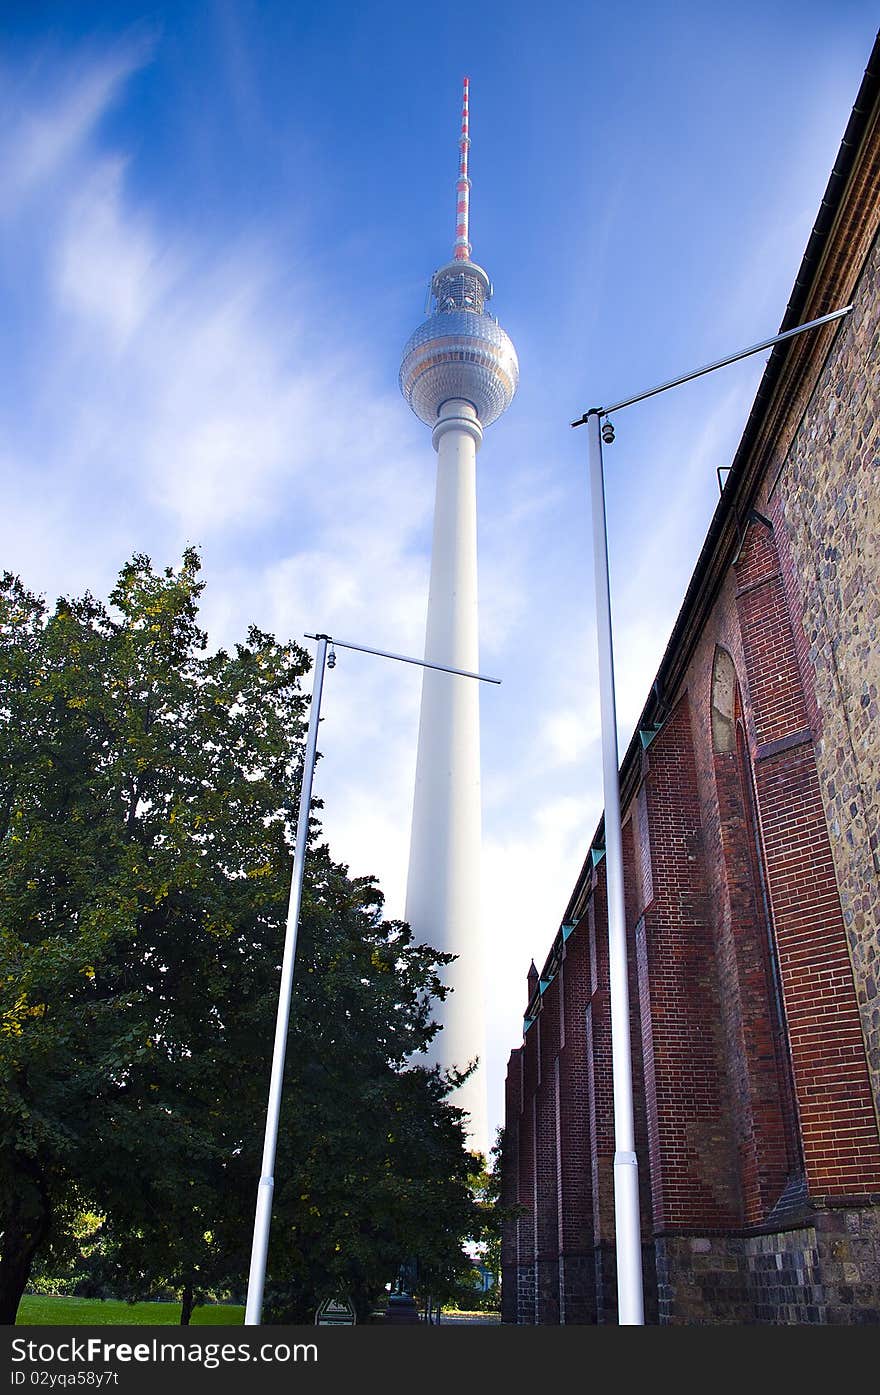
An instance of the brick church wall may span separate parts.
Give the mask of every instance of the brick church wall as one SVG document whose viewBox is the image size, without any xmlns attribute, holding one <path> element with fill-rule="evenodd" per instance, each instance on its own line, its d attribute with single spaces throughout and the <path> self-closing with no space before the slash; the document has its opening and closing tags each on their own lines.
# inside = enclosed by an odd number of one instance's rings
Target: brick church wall
<svg viewBox="0 0 880 1395">
<path fill-rule="evenodd" d="M 855 990 L 826 826 L 822 810 L 813 740 L 783 579 L 771 529 L 753 524 L 736 568 L 739 581 L 738 600 L 751 708 L 757 745 L 753 755 L 755 785 L 782 982 L 807 1179 L 811 1195 L 853 1195 L 880 1191 L 880 1149 Z"/>
<path fill-rule="evenodd" d="M 585 935 L 572 934 L 566 942 L 560 987 L 563 1003 L 562 1033 L 559 1060 L 559 1146 L 558 1155 L 560 1302 L 560 1322 L 568 1325 L 594 1322 L 596 1315 L 595 1275 L 592 1226 L 593 1208 L 587 1077 L 586 1009 L 590 968 Z"/>
<path fill-rule="evenodd" d="M 880 77 L 879 43 L 875 87 L 859 109 L 863 145 L 849 131 L 841 159 L 854 161 L 848 182 L 828 186 L 839 203 L 821 258 L 815 232 L 797 302 L 803 320 L 852 299 L 852 316 L 815 336 L 796 338 L 747 426 L 732 510 L 720 505 L 714 551 L 700 557 L 708 591 L 691 590 L 675 631 L 684 653 L 659 675 L 646 709 L 651 725 L 634 738 L 623 765 L 623 845 L 636 1137 L 645 1264 L 646 1319 L 668 1324 L 880 1323 L 880 417 Z M 528 978 L 528 1030 L 508 1069 L 504 1194 L 520 1198 L 523 1218 L 504 1227 L 505 1321 L 552 1323 L 616 1322 L 613 1172 L 614 1140 L 607 913 L 600 826 L 544 971 Z"/>
<path fill-rule="evenodd" d="M 654 898 L 644 910 L 644 934 L 640 937 L 639 982 L 650 1020 L 650 1036 L 644 1051 L 651 1059 L 648 1106 L 654 1230 L 716 1228 L 734 1224 L 738 1218 L 738 1198 L 731 1182 L 733 1142 L 728 1118 L 720 1025 L 720 1008 L 706 884 L 689 706 L 685 695 L 645 755 L 644 768 Z"/>
<path fill-rule="evenodd" d="M 549 985 L 542 1002 L 542 1010 L 532 1030 L 538 1040 L 539 1076 L 535 1097 L 535 1151 L 536 1185 L 535 1189 L 536 1319 L 539 1324 L 557 1324 L 559 1319 L 559 1209 L 557 1151 L 558 1061 L 559 1037 L 559 979 Z"/>
</svg>

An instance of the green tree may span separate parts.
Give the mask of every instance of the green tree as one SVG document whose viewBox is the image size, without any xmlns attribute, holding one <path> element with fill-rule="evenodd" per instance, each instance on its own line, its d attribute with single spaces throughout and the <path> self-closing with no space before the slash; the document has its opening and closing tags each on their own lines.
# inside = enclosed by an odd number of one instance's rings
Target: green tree
<svg viewBox="0 0 880 1395">
<path fill-rule="evenodd" d="M 372 881 L 348 881 L 320 849 L 318 856 L 322 915 L 305 919 L 300 990 L 296 996 L 285 1086 L 288 1114 L 279 1144 L 268 1307 L 273 1317 L 292 1322 L 312 1320 L 318 1301 L 342 1289 L 365 1315 L 405 1255 L 423 1253 L 439 1266 L 457 1266 L 462 1241 L 477 1219 L 467 1181 L 470 1165 L 460 1112 L 446 1102 L 447 1085 L 437 1072 L 403 1067 L 408 1055 L 428 1043 L 427 1010 L 436 987 L 434 952 L 414 944 L 408 926 L 381 921 L 381 899 Z"/>
<path fill-rule="evenodd" d="M 246 1271 L 286 909 L 306 699 L 300 689 L 308 655 L 251 627 L 245 644 L 210 654 L 197 621 L 199 559 L 189 550 L 180 569 L 157 573 L 142 555 L 123 568 L 107 608 L 91 597 L 59 601 L 52 613 L 9 574 L 0 583 L 0 1241 L 0 1321 L 12 1322 L 36 1252 L 61 1241 L 70 1217 L 85 1205 L 107 1217 L 108 1251 L 130 1292 L 171 1280 L 184 1291 Z M 272 1267 L 297 1311 L 327 1284 L 346 1282 L 366 1299 L 392 1252 L 413 1241 L 415 1178 L 439 1197 L 466 1166 L 461 1125 L 440 1076 L 403 1065 L 431 1036 L 430 1008 L 442 956 L 414 943 L 407 927 L 381 920 L 381 896 L 372 879 L 352 880 L 318 841 L 312 821 L 279 1156 Z M 440 1245 L 433 1216 L 423 1244 Z M 463 1200 L 455 1219 L 469 1225 Z"/>
<path fill-rule="evenodd" d="M 504 1143 L 504 1130 L 499 1128 L 496 1134 L 496 1140 L 491 1150 L 489 1164 L 483 1167 L 473 1181 L 474 1197 L 482 1218 L 481 1242 L 478 1248 L 478 1258 L 495 1277 L 496 1286 L 500 1281 L 501 1271 L 501 1229 L 503 1220 L 507 1218 L 507 1212 L 501 1206 L 501 1162 Z"/>
</svg>

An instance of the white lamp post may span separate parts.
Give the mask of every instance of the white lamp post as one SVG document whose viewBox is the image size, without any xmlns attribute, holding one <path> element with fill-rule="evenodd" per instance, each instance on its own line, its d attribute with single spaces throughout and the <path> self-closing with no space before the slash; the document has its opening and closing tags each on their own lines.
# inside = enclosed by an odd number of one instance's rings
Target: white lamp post
<svg viewBox="0 0 880 1395">
<path fill-rule="evenodd" d="M 838 319 L 852 311 L 850 305 L 774 336 L 703 367 L 626 398 L 607 408 L 591 408 L 571 426 L 588 425 L 589 461 L 596 602 L 606 854 L 613 1093 L 615 1138 L 614 1187 L 619 1324 L 642 1325 L 644 1314 L 637 1160 L 634 1145 L 633 1106 L 625 913 L 624 906 L 621 815 L 608 556 L 602 445 L 602 419 L 621 409 L 768 348 L 801 333 Z"/>
<path fill-rule="evenodd" d="M 305 636 L 317 640 L 312 695 L 303 770 L 274 1042 L 260 1182 L 258 1188 L 244 1325 L 260 1325 L 274 1188 L 274 1169 L 280 1114 L 284 1067 L 294 974 L 296 946 L 299 924 L 312 788 L 317 751 L 317 736 L 328 646 L 346 648 L 494 684 L 501 681 L 480 674 L 334 639 L 326 634 Z"/>
</svg>

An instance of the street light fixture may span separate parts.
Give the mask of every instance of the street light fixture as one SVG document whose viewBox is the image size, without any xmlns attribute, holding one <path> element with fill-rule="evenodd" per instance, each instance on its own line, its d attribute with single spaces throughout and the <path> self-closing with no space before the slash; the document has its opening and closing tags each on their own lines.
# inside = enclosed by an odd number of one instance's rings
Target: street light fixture
<svg viewBox="0 0 880 1395">
<path fill-rule="evenodd" d="M 260 1325 L 261 1319 L 274 1187 L 274 1169 L 280 1114 L 283 1079 L 301 904 L 312 787 L 317 753 L 317 738 L 325 667 L 336 667 L 335 647 L 346 648 L 498 685 L 501 680 L 476 673 L 335 639 L 325 634 L 306 634 L 307 638 L 315 639 L 317 643 L 309 721 L 304 757 L 301 789 L 273 1051 L 261 1173 L 258 1188 L 244 1325 Z"/>
<path fill-rule="evenodd" d="M 572 428 L 587 424 L 588 432 L 602 743 L 606 877 L 608 914 L 610 999 L 615 1142 L 614 1188 L 619 1324 L 643 1325 L 644 1311 L 637 1160 L 634 1143 L 633 1102 L 623 874 L 619 773 L 602 440 L 613 441 L 613 429 L 607 419 L 610 414 L 849 314 L 853 307 L 851 304 L 604 408 L 591 408 L 571 424 Z"/>
</svg>

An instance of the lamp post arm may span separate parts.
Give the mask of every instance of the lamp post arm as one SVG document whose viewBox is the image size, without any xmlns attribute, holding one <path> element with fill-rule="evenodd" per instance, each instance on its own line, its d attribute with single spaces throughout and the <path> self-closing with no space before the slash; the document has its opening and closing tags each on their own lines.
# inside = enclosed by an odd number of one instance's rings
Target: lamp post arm
<svg viewBox="0 0 880 1395">
<path fill-rule="evenodd" d="M 605 416 L 711 372 L 715 370 L 778 344 L 804 332 L 834 321 L 850 313 L 854 306 L 849 305 L 842 308 L 773 336 L 756 344 L 683 375 L 631 396 L 607 407 L 591 409 L 580 418 L 570 423 L 573 428 L 586 424 L 593 413 Z"/>
<path fill-rule="evenodd" d="M 429 668 L 462 676 L 493 684 L 500 685 L 501 680 L 474 672 L 431 662 L 416 658 L 340 640 L 330 636 L 322 636 L 306 633 L 305 637 L 315 639 L 325 638 L 331 645 L 366 653 L 422 667 Z"/>
</svg>

